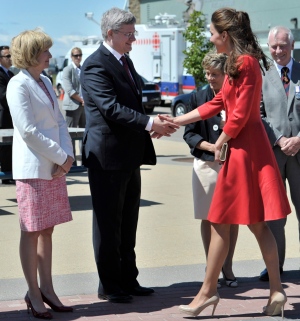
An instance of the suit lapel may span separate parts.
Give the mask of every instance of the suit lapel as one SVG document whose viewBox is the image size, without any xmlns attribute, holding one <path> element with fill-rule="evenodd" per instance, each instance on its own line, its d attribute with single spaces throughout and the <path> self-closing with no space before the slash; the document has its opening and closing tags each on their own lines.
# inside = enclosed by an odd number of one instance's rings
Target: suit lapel
<svg viewBox="0 0 300 321">
<path fill-rule="evenodd" d="M 75 66 L 71 65 L 72 79 L 72 81 L 76 88 L 78 88 L 78 87 L 80 80 L 78 76 L 77 71 L 74 67 Z"/>
<path fill-rule="evenodd" d="M 116 58 L 113 54 L 112 55 L 106 47 L 101 44 L 100 50 L 107 56 L 108 56 L 108 61 L 121 73 L 124 78 L 124 80 L 130 84 L 130 86 L 135 94 L 139 96 L 141 95 L 141 92 L 140 81 L 138 81 L 136 74 L 136 72 L 130 59 L 127 59 L 128 64 L 132 75 L 136 84 L 136 86 L 133 84 L 129 77 L 129 76 L 126 71 L 122 65 Z"/>
<path fill-rule="evenodd" d="M 300 80 L 300 64 L 294 61 L 293 61 L 291 77 L 289 90 L 288 105 L 288 109 L 289 111 L 292 106 L 295 98 L 295 87 Z"/>
<path fill-rule="evenodd" d="M 30 87 L 36 94 L 36 96 L 40 98 L 49 109 L 51 114 L 55 120 L 55 118 L 54 110 L 50 100 L 46 94 L 40 86 L 32 77 L 27 71 L 28 70 L 23 70 L 25 77 L 26 77 Z M 56 99 L 57 98 L 53 99 L 53 96 L 49 87 L 50 85 L 43 81 L 51 96 L 55 104 Z M 43 77 L 40 78 L 43 80 Z"/>
<path fill-rule="evenodd" d="M 53 107 L 51 103 L 52 102 L 50 102 L 51 108 L 51 112 L 53 112 L 53 117 L 55 114 L 55 109 L 58 108 L 59 108 L 58 101 L 54 91 L 52 87 L 52 84 L 48 81 L 43 81 L 47 89 L 50 94 L 54 104 L 54 109 Z M 50 101 L 49 98 L 47 96 L 48 101 L 46 102 Z M 42 80 L 44 80 L 43 77 Z M 49 105 L 48 103 L 47 105 Z"/>
<path fill-rule="evenodd" d="M 268 74 L 268 78 L 274 87 L 274 91 L 278 91 L 280 94 L 281 101 L 287 106 L 286 111 L 287 115 L 289 110 L 288 105 L 288 99 L 289 99 L 286 95 L 281 79 L 275 66 L 273 65 L 271 65 L 269 71 L 268 69 L 269 76 Z"/>
<path fill-rule="evenodd" d="M 0 72 L 7 81 L 7 83 L 10 79 L 10 78 L 1 66 L 0 68 Z"/>
<path fill-rule="evenodd" d="M 132 62 L 130 58 L 127 58 L 127 60 L 129 67 L 131 73 L 134 79 L 136 85 L 136 89 L 140 95 L 142 91 L 141 86 L 141 82 Z"/>
<path fill-rule="evenodd" d="M 110 53 L 109 59 L 118 69 L 122 74 L 124 78 L 125 81 L 129 83 L 130 86 L 135 93 L 137 93 L 137 90 L 131 79 L 128 77 L 130 77 L 127 73 L 125 69 L 117 59 L 111 54 Z"/>
<path fill-rule="evenodd" d="M 270 81 L 273 85 L 275 90 L 279 92 L 283 101 L 287 101 L 288 98 L 287 98 L 282 82 L 280 78 L 277 70 L 275 66 L 273 64 L 270 68 L 269 73 L 269 77 L 268 77 Z"/>
</svg>

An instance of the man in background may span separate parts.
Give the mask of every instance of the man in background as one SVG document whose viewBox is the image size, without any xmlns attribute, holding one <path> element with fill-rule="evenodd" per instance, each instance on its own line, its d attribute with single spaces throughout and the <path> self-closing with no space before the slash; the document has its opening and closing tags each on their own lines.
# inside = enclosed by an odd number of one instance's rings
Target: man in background
<svg viewBox="0 0 300 321">
<path fill-rule="evenodd" d="M 62 78 L 63 82 L 64 96 L 62 108 L 66 111 L 66 120 L 68 127 L 78 128 L 85 128 L 86 121 L 85 116 L 84 105 L 84 101 L 82 95 L 80 80 L 81 66 L 82 55 L 82 51 L 79 47 L 74 47 L 71 51 L 71 57 L 72 63 L 63 69 L 63 74 Z M 75 143 L 73 140 L 74 157 L 75 155 L 74 165 L 76 165 L 76 158 Z M 80 148 L 81 150 L 81 143 Z"/>
<path fill-rule="evenodd" d="M 12 66 L 12 62 L 10 53 L 9 46 L 0 46 L 0 129 L 9 129 L 13 128 L 12 118 L 11 117 L 6 97 L 6 93 L 7 87 L 9 80 L 15 75 L 8 69 Z M 12 172 L 12 145 L 5 145 L 0 147 L 0 156 L 1 172 Z M 3 179 L 1 184 L 15 184 L 14 180 L 10 179 Z"/>
<path fill-rule="evenodd" d="M 275 155 L 284 184 L 288 181 L 290 189 L 291 200 L 295 208 L 298 221 L 298 230 L 300 219 L 300 199 L 299 195 L 300 185 L 300 155 L 299 151 L 300 145 L 300 64 L 291 57 L 294 46 L 294 38 L 290 29 L 282 26 L 275 26 L 269 31 L 268 42 L 269 50 L 273 60 L 273 64 L 263 77 L 263 82 L 261 108 L 261 115 Z M 278 249 L 280 274 L 283 274 L 283 267 L 285 259 L 285 230 L 286 218 L 278 220 L 267 222 L 276 240 Z M 266 269 L 261 272 L 259 279 L 263 281 L 269 281 L 268 271 Z"/>
</svg>

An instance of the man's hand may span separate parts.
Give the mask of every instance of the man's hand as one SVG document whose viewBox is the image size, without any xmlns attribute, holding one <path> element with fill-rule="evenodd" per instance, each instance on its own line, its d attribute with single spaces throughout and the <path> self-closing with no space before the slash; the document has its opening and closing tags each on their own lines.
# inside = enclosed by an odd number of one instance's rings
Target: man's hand
<svg viewBox="0 0 300 321">
<path fill-rule="evenodd" d="M 300 137 L 296 136 L 297 137 L 289 137 L 291 138 L 281 137 L 277 144 L 281 147 L 281 149 L 285 154 L 289 156 L 293 156 L 299 151 L 300 147 Z M 284 139 L 282 142 L 282 138 L 284 138 Z"/>
<path fill-rule="evenodd" d="M 154 138 L 159 138 L 163 136 L 167 136 L 167 137 L 171 136 L 172 133 L 176 132 L 176 131 L 179 127 L 179 126 L 174 124 L 171 117 L 164 117 L 162 118 L 159 114 L 158 116 L 154 118 L 153 124 L 151 130 L 151 137 Z"/>
<path fill-rule="evenodd" d="M 285 145 L 285 143 L 287 139 L 285 136 L 283 136 L 277 141 L 277 145 L 279 145 L 282 149 Z"/>
</svg>

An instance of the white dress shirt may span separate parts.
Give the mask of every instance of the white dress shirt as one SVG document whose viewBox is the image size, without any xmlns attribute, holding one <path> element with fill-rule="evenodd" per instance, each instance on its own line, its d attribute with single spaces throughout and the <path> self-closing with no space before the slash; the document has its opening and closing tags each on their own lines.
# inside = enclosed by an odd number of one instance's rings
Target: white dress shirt
<svg viewBox="0 0 300 321">
<path fill-rule="evenodd" d="M 105 42 L 103 42 L 103 44 L 115 57 L 119 62 L 119 63 L 123 65 L 122 61 L 120 60 L 123 55 L 122 55 L 115 50 L 111 47 Z M 149 120 L 146 126 L 145 130 L 149 131 L 153 128 L 152 127 L 154 120 L 152 117 L 149 117 Z"/>
</svg>

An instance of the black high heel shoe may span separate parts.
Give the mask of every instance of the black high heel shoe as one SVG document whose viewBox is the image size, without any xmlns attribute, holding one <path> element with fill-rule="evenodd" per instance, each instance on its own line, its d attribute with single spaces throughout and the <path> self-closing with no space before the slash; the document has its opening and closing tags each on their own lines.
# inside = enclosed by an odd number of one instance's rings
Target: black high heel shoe
<svg viewBox="0 0 300 321">
<path fill-rule="evenodd" d="M 225 274 L 223 269 L 222 267 L 222 271 L 223 277 L 225 281 L 227 286 L 230 287 L 234 288 L 238 287 L 238 282 L 236 278 L 232 279 L 228 279 Z"/>
<path fill-rule="evenodd" d="M 45 296 L 40 289 L 41 293 L 41 295 L 44 303 L 45 303 L 50 307 L 51 307 L 52 310 L 56 312 L 73 312 L 73 307 L 67 306 L 61 305 L 63 306 L 57 306 L 53 303 L 46 297 Z"/>
<path fill-rule="evenodd" d="M 44 319 L 51 319 L 53 318 L 51 313 L 47 311 L 48 312 L 38 312 L 34 309 L 28 294 L 28 292 L 27 292 L 24 299 L 27 306 L 27 310 L 28 314 L 30 313 L 29 310 L 30 308 L 32 313 L 35 318 Z"/>
</svg>

